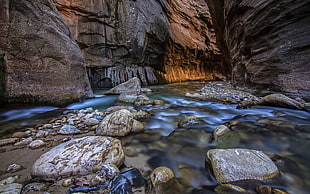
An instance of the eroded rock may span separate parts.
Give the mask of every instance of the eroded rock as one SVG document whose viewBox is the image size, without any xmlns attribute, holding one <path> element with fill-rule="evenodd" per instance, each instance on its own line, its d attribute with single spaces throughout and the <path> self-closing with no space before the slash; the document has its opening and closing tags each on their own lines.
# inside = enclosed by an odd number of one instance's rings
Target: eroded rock
<svg viewBox="0 0 310 194">
<path fill-rule="evenodd" d="M 45 179 L 55 179 L 60 176 L 66 177 L 74 175 L 84 175 L 92 173 L 92 169 L 94 165 L 109 163 L 114 164 L 118 166 L 122 165 L 124 161 L 124 155 L 120 140 L 111 137 L 95 136 L 87 136 L 81 138 L 75 139 L 61 144 L 53 148 L 49 151 L 42 155 L 40 157 L 33 165 L 31 174 L 35 177 L 39 177 Z"/>
<path fill-rule="evenodd" d="M 275 177 L 280 173 L 277 167 L 270 158 L 261 151 L 244 149 L 213 149 L 208 151 L 207 156 L 207 160 L 210 161 L 213 171 L 214 175 L 218 182 L 225 183 L 234 181 L 247 180 L 249 179 L 262 180 L 270 179 Z"/>
</svg>

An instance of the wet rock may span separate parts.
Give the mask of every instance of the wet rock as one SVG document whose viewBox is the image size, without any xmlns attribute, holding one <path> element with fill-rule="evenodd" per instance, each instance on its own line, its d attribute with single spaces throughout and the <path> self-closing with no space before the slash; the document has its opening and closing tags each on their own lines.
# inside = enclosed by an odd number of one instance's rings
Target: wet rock
<svg viewBox="0 0 310 194">
<path fill-rule="evenodd" d="M 262 186 L 257 186 L 257 188 L 256 189 L 259 194 L 288 194 L 287 192 L 280 189 L 274 188 L 270 187 L 272 186 L 264 185 L 260 185 Z"/>
<path fill-rule="evenodd" d="M 71 134 L 78 134 L 82 132 L 75 127 L 76 126 L 69 125 L 65 125 L 63 126 L 62 126 L 58 132 L 58 134 L 66 135 Z"/>
<path fill-rule="evenodd" d="M 12 136 L 12 138 L 26 138 L 30 135 L 28 133 L 24 132 L 15 132 Z"/>
<path fill-rule="evenodd" d="M 115 176 L 120 173 L 120 172 L 117 166 L 113 164 L 103 164 L 98 171 L 93 168 L 93 171 L 96 171 L 96 174 L 102 178 L 106 180 L 110 180 Z"/>
<path fill-rule="evenodd" d="M 73 184 L 73 180 L 70 178 L 66 179 L 65 178 L 62 182 L 62 186 L 67 187 Z"/>
<path fill-rule="evenodd" d="M 6 146 L 4 145 L 14 144 L 17 140 L 18 142 L 19 138 L 8 138 L 4 139 L 1 139 L 0 142 L 0 146 Z"/>
<path fill-rule="evenodd" d="M 303 109 L 304 107 L 305 106 L 301 103 L 282 94 L 270 94 L 272 95 L 268 95 L 264 97 L 263 97 L 260 104 L 265 105 L 280 107 L 295 109 Z"/>
<path fill-rule="evenodd" d="M 145 180 L 140 171 L 136 168 L 131 168 L 133 169 L 130 169 L 121 173 L 121 175 L 127 178 L 130 182 L 132 186 L 132 187 L 137 188 L 141 187 L 145 184 Z"/>
<path fill-rule="evenodd" d="M 90 118 L 85 120 L 84 119 L 84 124 L 88 126 L 91 126 L 99 124 L 99 120 L 98 120 L 94 118 Z"/>
<path fill-rule="evenodd" d="M 7 171 L 8 172 L 13 173 L 19 171 L 23 169 L 23 166 L 22 166 L 18 164 L 12 164 L 8 166 Z"/>
<path fill-rule="evenodd" d="M 36 149 L 44 146 L 47 144 L 42 140 L 35 140 L 31 142 L 28 146 L 29 148 L 34 149 Z"/>
<path fill-rule="evenodd" d="M 196 125 L 200 125 L 205 124 L 207 123 L 203 120 L 194 116 L 191 116 L 187 117 L 183 119 L 178 123 L 178 127 L 182 128 L 186 128 L 191 127 Z"/>
<path fill-rule="evenodd" d="M 96 130 L 96 134 L 99 135 L 118 136 L 124 136 L 128 134 L 134 127 L 137 129 L 142 126 L 140 124 L 138 125 L 137 121 L 134 120 L 131 112 L 125 109 L 122 109 L 106 116 L 101 122 Z"/>
<path fill-rule="evenodd" d="M 208 162 L 210 161 L 213 171 L 214 175 L 218 182 L 225 183 L 233 181 L 248 180 L 248 179 L 263 180 L 273 178 L 279 174 L 279 171 L 277 167 L 270 158 L 261 151 L 244 149 L 213 149 L 208 151 L 207 158 Z"/>
<path fill-rule="evenodd" d="M 14 183 L 19 179 L 19 176 L 15 176 L 13 177 L 9 177 L 0 181 L 0 193 L 12 194 L 15 193 L 21 193 L 21 192 L 23 185 L 18 183 Z"/>
<path fill-rule="evenodd" d="M 135 91 L 129 91 L 127 92 L 121 93 L 117 99 L 117 101 L 130 104 L 133 104 L 137 106 L 152 104 L 152 102 L 145 94 Z"/>
<path fill-rule="evenodd" d="M 119 94 L 131 91 L 140 92 L 141 90 L 141 82 L 139 78 L 135 77 L 133 77 L 127 81 L 118 85 L 106 92 L 104 93 L 107 94 Z"/>
<path fill-rule="evenodd" d="M 41 156 L 33 165 L 31 174 L 35 177 L 39 177 L 45 179 L 54 179 L 60 176 L 65 177 L 76 175 L 85 175 L 90 173 L 93 171 L 93 167 L 100 164 L 110 163 L 119 166 L 123 164 L 124 160 L 124 153 L 121 144 L 120 140 L 111 137 L 95 136 L 88 136 L 76 139 L 75 139 L 61 144 L 53 148 Z"/>
<path fill-rule="evenodd" d="M 248 192 L 244 189 L 241 187 L 235 185 L 229 184 L 222 184 L 218 185 L 215 189 L 215 192 L 221 194 L 247 194 L 250 192 Z"/>
<path fill-rule="evenodd" d="M 33 140 L 33 138 L 31 137 L 27 137 L 29 138 L 24 138 L 19 142 L 15 143 L 14 146 L 24 146 L 30 144 Z"/>
<path fill-rule="evenodd" d="M 154 169 L 152 173 L 150 175 L 150 180 L 153 186 L 160 185 L 166 183 L 172 179 L 175 178 L 175 175 L 171 169 L 166 167 L 159 167 L 155 169 Z"/>
<path fill-rule="evenodd" d="M 132 113 L 135 119 L 141 119 L 150 118 L 151 114 L 146 111 L 140 110 L 136 112 L 134 112 Z"/>
<path fill-rule="evenodd" d="M 34 182 L 36 183 L 31 183 L 24 186 L 23 190 L 26 192 L 37 191 L 43 191 L 47 189 L 47 185 L 46 185 L 43 183 L 38 183 Z"/>
<path fill-rule="evenodd" d="M 48 131 L 40 130 L 35 134 L 36 139 L 37 138 L 43 138 L 48 136 L 49 134 L 49 132 Z"/>
<path fill-rule="evenodd" d="M 230 133 L 230 129 L 225 125 L 220 125 L 218 126 L 217 126 L 213 133 L 213 135 L 214 139 L 218 139 L 218 137 L 222 136 L 228 133 L 229 131 Z"/>
<path fill-rule="evenodd" d="M 132 194 L 132 189 L 130 181 L 124 176 L 122 175 L 118 175 L 114 177 L 111 183 L 110 194 Z"/>
<path fill-rule="evenodd" d="M 164 194 L 173 193 L 180 193 L 184 192 L 184 187 L 179 183 L 175 177 L 175 175 L 172 170 L 166 167 L 159 167 L 155 169 L 154 169 L 152 173 L 150 174 L 149 179 L 146 186 L 146 193 L 155 194 L 160 193 Z"/>
</svg>

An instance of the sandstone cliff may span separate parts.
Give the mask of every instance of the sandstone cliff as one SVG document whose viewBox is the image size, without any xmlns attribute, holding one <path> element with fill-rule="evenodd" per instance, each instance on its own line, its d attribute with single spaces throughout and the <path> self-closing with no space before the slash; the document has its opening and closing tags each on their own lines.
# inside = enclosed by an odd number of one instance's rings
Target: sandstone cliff
<svg viewBox="0 0 310 194">
<path fill-rule="evenodd" d="M 91 96 L 92 93 L 87 76 L 81 52 L 77 44 L 70 36 L 69 29 L 51 0 L 9 0 L 2 0 L 0 10 L 0 39 L 0 53 L 4 54 L 4 60 L 0 63 L 1 77 L 0 81 L 5 83 L 2 89 L 5 97 L 0 100 L 8 102 L 45 103 L 61 105 L 74 101 L 84 96 Z"/>
<path fill-rule="evenodd" d="M 310 2 L 301 0 L 282 0 L 284 1 L 268 0 L 257 1 L 249 0 L 206 0 L 211 11 L 216 28 L 219 45 L 227 60 L 231 64 L 233 81 L 238 84 L 251 86 L 260 89 L 266 89 L 276 91 L 280 91 L 294 97 L 299 96 L 304 98 L 310 100 L 310 60 L 309 56 L 310 46 L 310 11 Z"/>
<path fill-rule="evenodd" d="M 224 78 L 223 74 L 227 73 L 220 53 L 216 45 L 215 35 L 210 16 L 207 6 L 204 0 L 194 1 L 184 1 L 146 0 L 142 1 L 120 0 L 100 0 L 95 3 L 91 1 L 87 0 L 78 1 L 74 0 L 54 0 L 56 6 L 67 22 L 70 28 L 71 33 L 81 48 L 93 88 L 113 86 L 123 82 L 133 77 L 139 77 L 144 85 L 168 82 L 203 79 L 213 79 Z"/>
</svg>

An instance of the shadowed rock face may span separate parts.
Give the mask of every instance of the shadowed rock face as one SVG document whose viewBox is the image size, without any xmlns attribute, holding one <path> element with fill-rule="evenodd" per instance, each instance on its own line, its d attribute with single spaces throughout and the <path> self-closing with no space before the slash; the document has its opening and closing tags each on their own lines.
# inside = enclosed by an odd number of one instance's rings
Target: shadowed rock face
<svg viewBox="0 0 310 194">
<path fill-rule="evenodd" d="M 73 0 L 55 0 L 55 5 L 62 14 L 69 26 L 71 33 L 78 43 L 84 56 L 91 82 L 93 88 L 99 88 L 115 86 L 133 77 L 139 77 L 143 85 L 190 80 L 207 79 L 222 79 L 227 70 L 221 56 L 222 55 L 216 45 L 216 40 L 215 35 L 207 5 L 203 0 L 193 2 L 189 1 L 184 1 L 148 0 L 142 1 L 120 0 L 100 0 L 94 3 L 88 0 L 77 1 Z"/>
<path fill-rule="evenodd" d="M 46 103 L 58 105 L 62 105 L 76 100 L 83 96 L 91 96 L 92 94 L 82 56 L 79 48 L 76 43 L 70 36 L 69 30 L 51 0 L 25 0 L 21 1 L 17 0 L 2 1 L 7 6 L 1 7 L 0 22 L 0 32 L 1 36 L 0 43 L 0 52 L 5 54 L 4 58 L 5 66 L 1 69 L 5 69 L 5 98 L 1 99 L 7 102 Z"/>
<path fill-rule="evenodd" d="M 310 39 L 306 37 L 310 37 L 310 18 L 309 16 L 310 2 L 300 0 L 296 1 L 292 0 L 279 1 L 273 0 L 265 0 L 261 1 L 245 0 L 238 1 L 234 0 L 206 0 L 212 13 L 213 20 L 215 24 L 219 46 L 224 53 L 226 58 L 232 66 L 232 76 L 235 83 L 243 85 L 247 85 L 261 89 L 268 89 L 283 92 L 293 97 L 299 96 L 309 100 L 310 98 L 310 70 L 309 66 L 310 60 L 309 56 Z"/>
</svg>

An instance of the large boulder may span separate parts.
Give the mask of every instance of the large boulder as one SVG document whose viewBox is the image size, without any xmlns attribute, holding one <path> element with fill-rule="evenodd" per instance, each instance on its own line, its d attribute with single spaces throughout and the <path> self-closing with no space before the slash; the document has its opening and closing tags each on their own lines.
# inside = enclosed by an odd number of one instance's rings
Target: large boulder
<svg viewBox="0 0 310 194">
<path fill-rule="evenodd" d="M 270 94 L 272 95 L 268 95 L 264 97 L 263 97 L 260 103 L 264 105 L 268 105 L 272 106 L 288 108 L 295 109 L 303 109 L 304 107 L 305 106 L 301 103 L 282 94 Z"/>
<path fill-rule="evenodd" d="M 234 82 L 241 85 L 245 84 L 260 89 L 278 91 L 292 97 L 302 97 L 306 100 L 310 100 L 310 70 L 309 65 L 310 61 L 309 54 L 310 38 L 309 40 L 310 32 L 309 2 L 300 0 L 284 0 L 280 2 L 277 0 L 262 0 L 258 1 L 242 0 L 207 0 L 215 27 L 218 41 L 218 45 L 224 53 L 227 60 L 231 65 L 232 71 L 232 77 Z"/>
<path fill-rule="evenodd" d="M 130 79 L 129 80 L 114 87 L 106 92 L 104 93 L 107 94 L 119 94 L 129 92 L 134 92 L 132 91 L 139 93 L 141 90 L 141 82 L 139 78 L 135 77 Z"/>
<path fill-rule="evenodd" d="M 17 0 L 3 0 L 3 5 L 7 4 L 7 7 L 1 8 L 5 10 L 0 18 L 0 53 L 4 53 L 4 63 L 0 61 L 0 74 L 3 78 L 3 69 L 5 69 L 5 80 L 0 79 L 1 91 L 5 94 L 1 101 L 6 102 L 46 103 L 57 105 L 63 105 L 79 99 L 79 98 L 93 96 L 87 76 L 83 57 L 77 44 L 70 34 L 68 27 L 51 0 L 25 0 L 21 1 Z M 5 86 L 2 85 L 4 80 Z"/>
<path fill-rule="evenodd" d="M 223 183 L 246 180 L 264 180 L 276 177 L 280 173 L 277 167 L 270 158 L 261 151 L 244 149 L 212 149 L 207 152 L 207 156 L 206 160 L 211 163 L 211 165 L 215 177 L 218 182 Z"/>
<path fill-rule="evenodd" d="M 96 134 L 98 135 L 117 136 L 124 136 L 131 132 L 137 132 L 143 130 L 144 128 L 142 123 L 136 120 L 135 120 L 133 115 L 129 110 L 125 109 L 121 109 L 108 115 L 103 119 L 99 125 L 96 130 Z"/>
<path fill-rule="evenodd" d="M 104 164 L 114 164 L 119 167 L 123 164 L 124 160 L 124 154 L 120 140 L 111 137 L 97 136 L 87 136 L 80 138 L 71 140 L 67 142 L 61 144 L 53 148 L 44 154 L 39 157 L 33 165 L 31 173 L 33 177 L 37 177 L 45 179 L 56 179 L 59 177 L 67 177 L 75 175 L 84 175 L 92 173 L 96 169 L 100 168 Z"/>
</svg>

